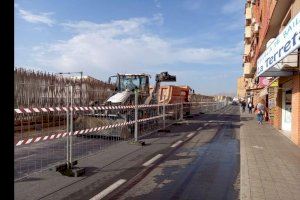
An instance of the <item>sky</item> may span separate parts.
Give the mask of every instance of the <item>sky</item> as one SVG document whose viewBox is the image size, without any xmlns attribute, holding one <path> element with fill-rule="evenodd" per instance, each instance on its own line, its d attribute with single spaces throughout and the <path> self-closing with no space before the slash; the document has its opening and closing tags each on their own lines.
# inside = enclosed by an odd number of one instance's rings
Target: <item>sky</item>
<svg viewBox="0 0 300 200">
<path fill-rule="evenodd" d="M 177 82 L 167 84 L 188 85 L 198 93 L 210 95 L 222 93 L 236 93 L 237 78 L 242 75 L 242 65 L 244 22 L 244 0 L 67 0 L 63 1 L 59 0 L 15 0 L 15 67 L 25 68 L 53 73 L 62 72 L 72 72 L 83 71 L 84 75 L 88 75 L 107 82 L 109 76 L 119 73 L 149 73 L 153 84 L 156 74 L 165 71 L 177 76 Z"/>
</svg>

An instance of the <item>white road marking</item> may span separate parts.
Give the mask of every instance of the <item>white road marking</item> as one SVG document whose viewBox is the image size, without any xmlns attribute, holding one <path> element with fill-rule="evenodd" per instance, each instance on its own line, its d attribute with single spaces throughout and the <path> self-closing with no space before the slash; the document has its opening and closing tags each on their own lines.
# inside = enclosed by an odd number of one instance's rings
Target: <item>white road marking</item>
<svg viewBox="0 0 300 200">
<path fill-rule="evenodd" d="M 159 154 L 157 155 L 143 164 L 143 166 L 146 166 L 144 167 L 148 166 L 154 162 L 158 159 L 163 156 L 163 154 Z"/>
<path fill-rule="evenodd" d="M 108 187 L 104 190 L 102 191 L 98 194 L 91 198 L 90 200 L 98 200 L 102 199 L 110 193 L 121 185 L 127 181 L 125 179 L 121 179 L 119 180 Z"/>
<path fill-rule="evenodd" d="M 258 149 L 262 149 L 264 148 L 256 145 L 255 146 L 251 146 Z"/>
<path fill-rule="evenodd" d="M 184 141 L 180 140 L 178 141 L 171 146 L 171 147 L 175 147 L 182 143 Z"/>
<path fill-rule="evenodd" d="M 31 157 L 36 156 L 36 154 L 31 154 L 33 155 L 29 155 L 24 157 L 15 158 L 14 161 L 18 161 L 30 158 Z"/>
<path fill-rule="evenodd" d="M 204 127 L 200 127 L 196 130 L 200 130 Z"/>
<path fill-rule="evenodd" d="M 195 133 L 194 132 L 187 135 L 188 138 L 193 136 Z"/>
</svg>

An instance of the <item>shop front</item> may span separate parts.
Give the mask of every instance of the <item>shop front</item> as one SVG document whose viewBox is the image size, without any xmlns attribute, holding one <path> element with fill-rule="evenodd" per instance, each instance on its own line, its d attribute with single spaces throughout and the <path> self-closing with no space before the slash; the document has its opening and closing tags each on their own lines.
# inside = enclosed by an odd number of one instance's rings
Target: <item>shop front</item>
<svg viewBox="0 0 300 200">
<path fill-rule="evenodd" d="M 287 135 L 290 139 L 291 136 L 290 134 L 292 127 L 292 83 L 290 80 L 289 82 L 282 85 L 282 130 L 288 132 Z"/>
<path fill-rule="evenodd" d="M 274 79 L 266 88 L 268 89 L 268 107 L 269 119 L 269 123 L 273 125 L 275 124 L 275 118 L 277 114 L 277 110 L 278 104 L 277 100 L 278 96 L 278 79 Z"/>
<path fill-rule="evenodd" d="M 260 92 L 260 97 L 263 97 L 266 101 L 268 109 L 270 123 L 275 127 L 283 131 L 281 132 L 295 143 L 300 146 L 300 82 L 299 63 L 300 33 L 300 13 L 298 13 L 289 23 L 276 38 L 274 38 L 268 43 L 265 52 L 257 59 L 257 77 L 273 77 L 273 81 Z"/>
</svg>

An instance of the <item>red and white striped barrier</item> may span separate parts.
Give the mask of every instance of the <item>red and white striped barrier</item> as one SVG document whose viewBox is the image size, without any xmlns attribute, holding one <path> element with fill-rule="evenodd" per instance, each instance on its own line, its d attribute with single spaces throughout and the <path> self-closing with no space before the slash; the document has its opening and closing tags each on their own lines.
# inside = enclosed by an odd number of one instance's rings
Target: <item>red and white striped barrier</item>
<svg viewBox="0 0 300 200">
<path fill-rule="evenodd" d="M 124 109 L 131 109 L 135 108 L 135 105 L 127 105 L 125 106 L 92 106 L 94 107 L 88 106 L 79 106 L 67 107 L 63 106 L 57 107 L 46 107 L 40 108 L 36 107 L 28 108 L 18 108 L 14 109 L 14 110 L 16 114 L 33 113 L 53 112 L 57 112 L 76 111 L 86 111 L 101 110 L 105 110 Z M 143 104 L 142 105 L 138 105 L 138 108 L 145 108 L 162 106 L 162 104 L 153 104 L 149 105 Z M 189 104 L 209 104 L 218 103 L 216 102 L 183 102 L 184 105 Z M 165 104 L 165 106 L 181 105 L 180 104 L 182 103 L 175 103 L 171 104 Z"/>
<path fill-rule="evenodd" d="M 129 105 L 127 106 L 92 106 L 94 107 L 88 106 L 90 107 L 82 106 L 78 107 L 80 106 L 67 107 L 63 106 L 57 107 L 47 107 L 39 108 L 35 107 L 29 108 L 18 108 L 14 109 L 15 113 L 18 114 L 40 113 L 51 112 L 56 112 L 79 111 L 85 111 L 104 110 L 108 110 L 127 109 L 133 109 L 136 107 L 133 105 Z M 138 108 L 146 108 L 162 106 L 161 104 L 145 105 L 147 104 L 143 105 L 138 105 Z M 178 105 L 181 103 L 176 103 L 174 104 L 166 104 L 166 106 Z"/>
<path fill-rule="evenodd" d="M 136 107 L 133 105 L 129 105 L 131 106 L 110 106 L 84 107 L 79 107 L 75 106 L 71 107 L 56 107 L 38 108 L 35 107 L 31 108 L 18 108 L 14 109 L 15 113 L 19 114 L 30 113 L 35 113 L 52 112 L 56 112 L 77 111 L 86 111 L 103 110 L 107 110 L 126 109 L 132 109 Z M 161 105 L 155 104 L 157 105 L 138 105 L 138 109 L 139 108 L 156 107 Z"/>
<path fill-rule="evenodd" d="M 50 135 L 44 136 L 40 136 L 22 140 L 20 140 L 14 145 L 17 146 L 23 145 L 27 144 L 34 143 L 47 140 L 57 139 L 62 138 L 68 135 L 75 135 L 79 134 L 79 135 L 93 132 L 97 131 L 104 130 L 112 128 L 120 127 L 133 124 L 136 122 L 134 121 L 129 121 L 131 122 L 126 122 L 115 124 L 97 127 L 92 128 L 88 129 L 78 130 L 74 132 L 61 132 Z M 163 117 L 163 115 L 159 115 L 159 116 L 152 117 L 138 120 L 138 122 L 143 122 L 152 120 Z"/>
</svg>

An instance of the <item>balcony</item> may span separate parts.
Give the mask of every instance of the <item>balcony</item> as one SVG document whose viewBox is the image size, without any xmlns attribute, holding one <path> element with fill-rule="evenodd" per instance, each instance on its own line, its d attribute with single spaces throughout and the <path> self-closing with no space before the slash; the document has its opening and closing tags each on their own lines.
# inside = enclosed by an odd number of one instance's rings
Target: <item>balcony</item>
<svg viewBox="0 0 300 200">
<path fill-rule="evenodd" d="M 260 25 L 258 22 L 254 22 L 256 23 L 253 23 L 252 30 L 252 32 L 256 35 L 260 34 L 259 33 Z"/>
<path fill-rule="evenodd" d="M 245 44 L 244 53 L 247 57 L 250 53 L 251 47 L 251 45 L 250 44 Z"/>
<path fill-rule="evenodd" d="M 245 16 L 246 20 L 251 20 L 252 18 L 252 8 L 250 7 L 246 7 Z"/>
<path fill-rule="evenodd" d="M 244 77 L 247 78 L 253 78 L 254 74 L 251 64 L 252 63 L 246 62 L 248 63 L 244 63 Z"/>
<path fill-rule="evenodd" d="M 252 35 L 252 33 L 251 26 L 246 26 L 245 29 L 245 37 L 246 39 L 250 39 Z"/>
</svg>

